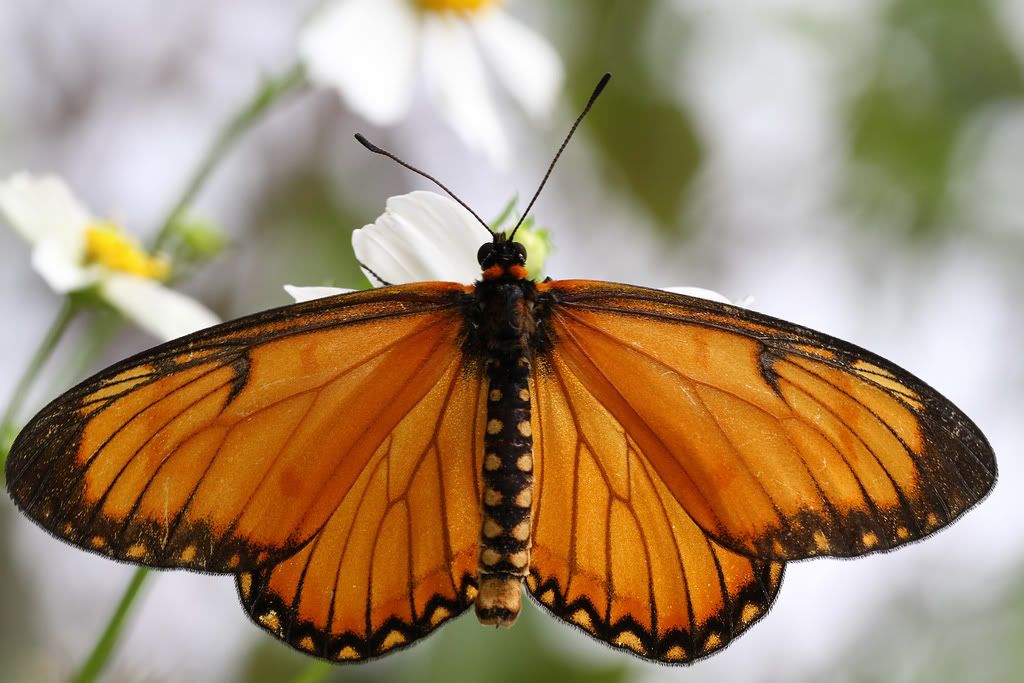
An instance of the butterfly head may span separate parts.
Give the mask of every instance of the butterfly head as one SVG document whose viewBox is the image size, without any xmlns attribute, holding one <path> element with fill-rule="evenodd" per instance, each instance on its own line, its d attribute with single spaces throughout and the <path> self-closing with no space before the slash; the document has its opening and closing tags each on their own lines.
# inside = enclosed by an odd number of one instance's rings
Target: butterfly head
<svg viewBox="0 0 1024 683">
<path fill-rule="evenodd" d="M 482 270 L 482 275 L 485 280 L 505 279 L 520 280 L 525 279 L 527 275 L 525 265 L 527 254 L 525 247 L 520 243 L 509 240 L 501 233 L 495 233 L 493 241 L 484 243 L 478 250 L 477 258 Z"/>
</svg>

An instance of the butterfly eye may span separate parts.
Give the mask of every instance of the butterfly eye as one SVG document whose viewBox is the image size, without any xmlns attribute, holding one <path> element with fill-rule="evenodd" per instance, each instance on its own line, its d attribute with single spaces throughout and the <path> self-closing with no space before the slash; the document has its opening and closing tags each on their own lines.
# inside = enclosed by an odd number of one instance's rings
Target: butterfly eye
<svg viewBox="0 0 1024 683">
<path fill-rule="evenodd" d="M 487 242 L 480 246 L 477 256 L 478 262 L 482 267 L 487 259 L 493 256 L 494 251 L 494 247 L 493 243 Z"/>
<path fill-rule="evenodd" d="M 527 256 L 527 252 L 524 245 L 520 243 L 514 243 L 514 249 L 518 262 L 525 263 Z"/>
</svg>

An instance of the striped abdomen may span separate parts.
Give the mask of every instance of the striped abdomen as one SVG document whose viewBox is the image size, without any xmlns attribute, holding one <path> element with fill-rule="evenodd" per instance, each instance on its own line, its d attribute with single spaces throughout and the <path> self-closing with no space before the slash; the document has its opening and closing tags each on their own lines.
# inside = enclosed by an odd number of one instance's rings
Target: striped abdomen
<svg viewBox="0 0 1024 683">
<path fill-rule="evenodd" d="M 513 623 L 520 610 L 521 586 L 529 568 L 533 469 L 530 394 L 528 384 L 530 361 L 525 353 L 519 351 L 487 360 L 487 374 L 489 383 L 487 419 L 484 441 L 482 523 L 478 569 L 479 593 L 476 599 L 476 613 L 481 623 L 508 626 Z"/>
</svg>

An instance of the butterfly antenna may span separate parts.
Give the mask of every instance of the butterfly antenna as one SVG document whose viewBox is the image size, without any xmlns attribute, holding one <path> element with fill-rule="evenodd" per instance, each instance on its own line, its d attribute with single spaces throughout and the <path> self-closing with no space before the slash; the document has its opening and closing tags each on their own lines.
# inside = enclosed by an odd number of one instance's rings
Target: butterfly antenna
<svg viewBox="0 0 1024 683">
<path fill-rule="evenodd" d="M 486 222 L 461 199 L 435 177 L 415 167 L 388 151 L 383 149 L 372 143 L 360 133 L 356 133 L 354 136 L 357 141 L 371 152 L 387 157 L 394 161 L 400 165 L 432 182 L 446 193 L 470 213 L 492 236 L 494 232 Z"/>
<path fill-rule="evenodd" d="M 536 191 L 519 220 L 507 238 L 510 242 L 529 213 L 550 176 L 555 165 L 580 124 L 587 114 L 611 78 L 611 73 L 605 73 L 596 86 L 583 110 L 577 118 L 557 151 Z"/>
</svg>

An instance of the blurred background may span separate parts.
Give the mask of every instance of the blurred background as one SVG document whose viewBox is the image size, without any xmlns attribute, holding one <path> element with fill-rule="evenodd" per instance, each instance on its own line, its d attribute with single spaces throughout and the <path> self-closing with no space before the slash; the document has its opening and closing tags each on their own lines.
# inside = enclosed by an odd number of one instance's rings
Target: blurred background
<svg viewBox="0 0 1024 683">
<path fill-rule="evenodd" d="M 350 231 L 378 217 L 388 196 L 427 186 L 421 180 L 353 143 L 355 130 L 439 176 L 483 216 L 496 216 L 512 196 L 528 196 L 601 72 L 614 72 L 611 85 L 571 145 L 533 213 L 554 240 L 547 273 L 659 286 L 694 285 L 753 300 L 752 308 L 863 345 L 916 373 L 960 406 L 987 434 L 999 459 L 1000 481 L 984 504 L 938 536 L 890 554 L 849 561 L 821 560 L 791 564 L 773 613 L 722 653 L 683 670 L 651 665 L 601 646 L 529 605 L 511 632 L 483 629 L 468 615 L 412 649 L 366 665 L 333 668 L 326 680 L 657 681 L 1015 681 L 1024 679 L 1024 360 L 1024 3 L 1015 0 L 575 0 L 507 0 L 503 9 L 547 37 L 565 62 L 566 88 L 549 120 L 533 122 L 495 88 L 514 155 L 503 168 L 464 146 L 418 88 L 409 115 L 397 126 L 378 129 L 356 115 L 331 90 L 311 88 L 291 98 L 246 135 L 205 185 L 190 213 L 225 230 L 231 241 L 221 256 L 193 273 L 181 287 L 227 319 L 289 302 L 281 284 L 365 286 L 351 255 Z M 295 61 L 297 36 L 316 3 L 251 0 L 111 3 L 98 0 L 5 0 L 0 12 L 0 178 L 22 169 L 59 173 L 89 206 L 143 236 L 153 234 L 218 129 L 268 74 L 279 73 Z M 107 620 L 133 570 L 60 544 L 16 513 L 6 496 L 0 503 L 0 680 L 62 680 L 80 664 Z M 311 661 L 261 633 L 239 609 L 232 579 L 169 571 L 150 578 L 106 679 L 113 681 L 290 681 Z M 61 303 L 29 266 L 27 248 L 10 230 L 0 227 L 0 402 L 5 402 Z M 91 371 L 155 343 L 126 325 L 89 364 Z M 81 353 L 89 320 L 80 320 L 59 351 L 57 369 Z M 26 415 L 62 389 L 60 371 L 45 376 Z"/>
</svg>

